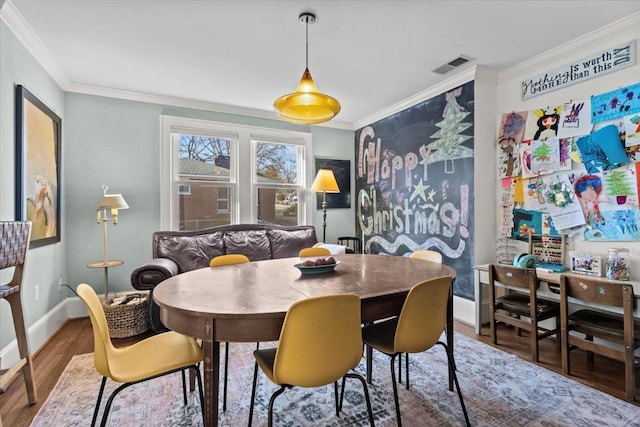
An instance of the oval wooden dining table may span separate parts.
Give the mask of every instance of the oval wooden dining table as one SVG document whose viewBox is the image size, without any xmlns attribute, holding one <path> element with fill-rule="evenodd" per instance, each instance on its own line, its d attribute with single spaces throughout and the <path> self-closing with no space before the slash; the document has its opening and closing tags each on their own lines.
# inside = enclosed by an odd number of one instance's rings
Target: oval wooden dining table
<svg viewBox="0 0 640 427">
<path fill-rule="evenodd" d="M 180 333 L 202 339 L 205 357 L 204 366 L 205 426 L 218 426 L 218 410 L 220 342 L 245 342 L 278 341 L 286 312 L 294 302 L 311 297 L 331 294 L 354 293 L 360 296 L 362 303 L 362 322 L 367 323 L 399 314 L 410 287 L 421 281 L 442 276 L 455 276 L 455 270 L 445 265 L 406 257 L 363 254 L 334 255 L 339 262 L 334 271 L 322 274 L 303 275 L 294 265 L 305 260 L 299 257 L 259 261 L 216 268 L 204 268 L 180 274 L 162 282 L 154 289 L 153 297 L 160 308 L 160 318 L 167 327 Z M 453 353 L 453 310 L 452 293 L 450 293 L 447 318 L 447 337 L 449 351 Z M 370 381 L 371 365 L 371 349 L 367 350 L 367 376 Z M 450 373 L 449 388 L 453 386 Z"/>
</svg>

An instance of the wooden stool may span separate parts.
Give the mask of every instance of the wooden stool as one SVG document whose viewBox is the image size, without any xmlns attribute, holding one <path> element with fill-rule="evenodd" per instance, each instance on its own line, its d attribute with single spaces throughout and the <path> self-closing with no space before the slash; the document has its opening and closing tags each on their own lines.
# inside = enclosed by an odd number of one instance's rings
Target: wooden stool
<svg viewBox="0 0 640 427">
<path fill-rule="evenodd" d="M 15 267 L 12 280 L 7 285 L 0 285 L 0 298 L 5 299 L 9 304 L 11 309 L 20 359 L 16 364 L 0 377 L 0 392 L 4 392 L 15 375 L 21 370 L 24 376 L 29 404 L 35 404 L 37 399 L 32 366 L 33 366 L 28 347 L 28 341 L 20 293 L 24 270 L 25 260 L 29 245 L 31 230 L 31 222 L 0 221 L 0 269 Z"/>
</svg>

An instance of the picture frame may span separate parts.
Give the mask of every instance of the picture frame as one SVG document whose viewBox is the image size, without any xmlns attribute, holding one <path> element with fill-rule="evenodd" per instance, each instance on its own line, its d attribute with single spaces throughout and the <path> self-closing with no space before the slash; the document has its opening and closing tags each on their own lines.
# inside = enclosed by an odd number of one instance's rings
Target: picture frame
<svg viewBox="0 0 640 427">
<path fill-rule="evenodd" d="M 17 220 L 32 222 L 30 249 L 59 242 L 61 238 L 60 231 L 60 187 L 61 165 L 61 118 L 22 85 L 17 85 L 15 93 L 15 126 L 16 130 L 15 169 L 16 173 L 15 186 L 15 216 Z"/>
<path fill-rule="evenodd" d="M 572 272 L 598 277 L 603 276 L 604 268 L 603 260 L 601 255 L 592 253 L 586 253 L 570 251 L 571 267 Z"/>
<path fill-rule="evenodd" d="M 315 158 L 315 173 L 317 174 L 318 170 L 323 169 L 332 169 L 341 193 L 326 193 L 327 209 L 344 208 L 351 208 L 351 178 L 350 160 L 330 159 Z M 316 207 L 318 209 L 322 209 L 322 194 L 318 192 Z"/>
</svg>

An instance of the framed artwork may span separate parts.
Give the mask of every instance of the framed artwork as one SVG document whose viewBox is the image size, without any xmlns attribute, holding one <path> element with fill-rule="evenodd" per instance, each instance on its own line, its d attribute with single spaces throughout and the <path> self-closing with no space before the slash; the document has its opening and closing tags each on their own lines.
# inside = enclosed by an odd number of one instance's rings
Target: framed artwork
<svg viewBox="0 0 640 427">
<path fill-rule="evenodd" d="M 351 204 L 351 195 L 350 190 L 351 186 L 350 171 L 350 160 L 325 159 L 315 158 L 315 172 L 321 169 L 328 169 L 332 170 L 337 181 L 340 193 L 326 193 L 327 209 L 338 208 L 350 208 Z M 322 194 L 318 193 L 317 196 L 317 209 L 322 209 Z"/>
<path fill-rule="evenodd" d="M 16 220 L 32 221 L 31 248 L 60 242 L 60 167 L 61 145 L 61 119 L 36 97 L 21 85 L 17 85 L 15 102 L 16 106 L 16 181 L 15 202 Z"/>
</svg>

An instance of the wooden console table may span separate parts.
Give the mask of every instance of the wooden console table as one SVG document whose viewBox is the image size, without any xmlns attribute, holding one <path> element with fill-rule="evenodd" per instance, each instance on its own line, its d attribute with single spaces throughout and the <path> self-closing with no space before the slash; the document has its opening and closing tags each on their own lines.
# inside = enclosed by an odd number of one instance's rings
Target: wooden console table
<svg viewBox="0 0 640 427">
<path fill-rule="evenodd" d="M 475 327 L 475 334 L 481 334 L 481 325 L 489 322 L 489 305 L 488 294 L 485 289 L 489 281 L 488 264 L 484 264 L 474 266 Z M 539 298 L 559 301 L 559 291 L 553 292 L 554 285 L 559 285 L 561 274 L 574 275 L 584 277 L 584 275 L 570 272 L 558 273 L 551 273 L 538 271 L 537 275 L 541 283 L 537 294 Z M 600 276 L 599 279 L 603 281 L 624 284 L 632 284 L 634 291 L 634 295 L 637 300 L 640 299 L 640 282 L 636 281 L 614 281 Z M 640 319 L 640 303 L 635 308 L 634 316 Z M 604 310 L 611 311 L 611 307 L 595 307 Z M 587 277 L 594 278 L 592 275 Z"/>
</svg>

